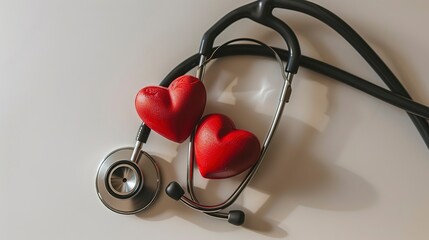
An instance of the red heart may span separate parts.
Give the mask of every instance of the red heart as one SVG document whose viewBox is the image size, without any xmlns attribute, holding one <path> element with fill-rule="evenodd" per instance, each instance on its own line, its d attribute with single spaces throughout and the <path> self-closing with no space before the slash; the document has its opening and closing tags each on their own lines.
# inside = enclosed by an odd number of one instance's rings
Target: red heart
<svg viewBox="0 0 429 240">
<path fill-rule="evenodd" d="M 260 153 L 260 143 L 255 135 L 247 131 L 236 129 L 232 120 L 225 116 L 220 114 L 211 114 L 202 119 L 197 129 L 194 142 L 195 148 L 195 155 L 197 164 L 200 172 L 203 177 L 213 179 L 220 179 L 234 176 L 244 171 L 254 165 L 258 160 Z"/>
<path fill-rule="evenodd" d="M 173 141 L 181 143 L 189 137 L 203 113 L 206 101 L 206 92 L 203 83 L 198 79 L 192 76 L 184 75 L 174 80 L 168 88 L 156 86 L 151 86 L 141 89 L 138 93 L 135 100 L 135 104 L 138 115 L 147 126 L 159 134 Z"/>
</svg>

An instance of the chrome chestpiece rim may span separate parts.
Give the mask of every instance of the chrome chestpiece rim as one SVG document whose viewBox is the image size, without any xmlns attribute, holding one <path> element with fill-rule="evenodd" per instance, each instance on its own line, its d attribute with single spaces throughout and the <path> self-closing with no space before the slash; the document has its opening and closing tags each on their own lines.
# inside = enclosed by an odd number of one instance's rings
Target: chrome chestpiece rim
<svg viewBox="0 0 429 240">
<path fill-rule="evenodd" d="M 113 211 L 122 214 L 134 214 L 145 209 L 154 201 L 158 194 L 161 182 L 159 169 L 154 160 L 150 155 L 145 152 L 141 151 L 135 163 L 129 160 L 134 148 L 121 148 L 110 153 L 103 161 L 98 168 L 96 180 L 96 187 L 98 195 L 104 205 Z"/>
</svg>

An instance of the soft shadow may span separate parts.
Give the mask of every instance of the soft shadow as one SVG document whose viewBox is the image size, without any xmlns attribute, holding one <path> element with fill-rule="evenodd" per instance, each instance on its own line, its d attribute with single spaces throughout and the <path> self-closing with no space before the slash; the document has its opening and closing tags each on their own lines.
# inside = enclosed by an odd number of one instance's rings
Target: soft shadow
<svg viewBox="0 0 429 240">
<path fill-rule="evenodd" d="M 136 214 L 137 217 L 142 218 L 146 220 L 157 221 L 161 221 L 170 218 L 176 214 L 180 215 L 184 213 L 178 211 L 184 210 L 180 208 L 177 208 L 175 201 L 171 199 L 166 195 L 164 190 L 167 184 L 172 181 L 176 180 L 176 173 L 171 163 L 168 162 L 158 156 L 152 156 L 155 160 L 159 167 L 161 174 L 161 185 L 160 192 L 155 202 L 148 209 Z"/>
<path fill-rule="evenodd" d="M 324 159 L 313 153 L 312 141 L 323 136 L 315 130 L 293 119 L 287 118 L 289 124 L 303 132 L 301 139 L 288 139 L 280 134 L 276 136 L 275 141 L 285 144 L 276 144 L 271 148 L 266 161 L 262 166 L 249 187 L 255 189 L 268 195 L 269 197 L 260 208 L 255 211 L 250 209 L 254 213 L 249 215 L 245 227 L 272 237 L 279 237 L 275 226 L 267 224 L 283 221 L 295 209 L 299 206 L 338 211 L 350 211 L 367 208 L 373 204 L 377 196 L 374 188 L 361 177 L 345 169 L 330 162 L 330 159 Z"/>
</svg>

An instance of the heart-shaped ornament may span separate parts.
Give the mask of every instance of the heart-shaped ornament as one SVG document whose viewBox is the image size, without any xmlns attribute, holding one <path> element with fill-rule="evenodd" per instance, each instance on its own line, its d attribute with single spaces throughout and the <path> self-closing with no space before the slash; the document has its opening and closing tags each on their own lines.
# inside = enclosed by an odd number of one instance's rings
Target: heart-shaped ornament
<svg viewBox="0 0 429 240">
<path fill-rule="evenodd" d="M 174 80 L 168 87 L 152 86 L 146 87 L 140 90 L 137 95 L 135 101 L 136 110 L 143 122 L 150 128 L 167 139 L 180 143 L 187 139 L 197 124 L 203 113 L 206 101 L 206 91 L 202 82 L 198 79 L 189 75 L 184 75 Z"/>
<path fill-rule="evenodd" d="M 241 173 L 255 164 L 259 158 L 260 152 L 260 143 L 256 136 L 248 131 L 236 129 L 232 120 L 225 116 L 220 114 L 211 114 L 202 119 L 197 129 L 194 141 L 196 161 L 200 172 L 203 177 L 211 179 L 221 179 L 231 177 Z"/>
</svg>

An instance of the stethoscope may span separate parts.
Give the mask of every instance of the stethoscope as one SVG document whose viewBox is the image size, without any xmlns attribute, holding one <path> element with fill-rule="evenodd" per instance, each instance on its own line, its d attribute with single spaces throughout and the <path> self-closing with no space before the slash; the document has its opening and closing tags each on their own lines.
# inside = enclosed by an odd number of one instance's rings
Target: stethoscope
<svg viewBox="0 0 429 240">
<path fill-rule="evenodd" d="M 193 180 L 194 176 L 195 150 L 194 142 L 195 130 L 189 135 L 187 171 L 187 196 L 178 182 L 172 182 L 167 185 L 165 192 L 173 199 L 181 202 L 191 208 L 217 218 L 224 219 L 235 225 L 240 225 L 244 223 L 245 215 L 242 210 L 231 210 L 225 213 L 224 210 L 232 205 L 255 175 L 264 158 L 282 115 L 285 105 L 289 100 L 292 90 L 291 83 L 300 66 L 320 73 L 358 89 L 372 96 L 405 110 L 408 114 L 429 149 L 429 108 L 412 100 L 410 96 L 402 85 L 392 72 L 380 58 L 354 30 L 336 15 L 326 9 L 311 2 L 291 0 L 259 0 L 240 7 L 227 14 L 209 29 L 203 36 L 198 54 L 192 56 L 182 62 L 167 75 L 159 85 L 166 88 L 177 78 L 197 67 L 196 78 L 203 81 L 205 68 L 209 61 L 217 58 L 240 55 L 262 56 L 276 59 L 282 69 L 283 82 L 277 107 L 269 129 L 261 147 L 257 160 L 248 170 L 244 178 L 233 193 L 224 202 L 214 205 L 206 205 L 199 202 L 194 190 Z M 142 150 L 143 145 L 147 142 L 151 129 L 143 122 L 138 131 L 134 148 L 120 148 L 107 155 L 98 168 L 96 180 L 96 187 L 98 195 L 103 204 L 114 212 L 125 214 L 134 214 L 147 208 L 153 203 L 159 194 L 161 187 L 161 177 L 160 170 L 156 162 L 149 154 Z M 349 73 L 323 62 L 301 55 L 299 43 L 292 29 L 284 22 L 272 15 L 273 8 L 279 8 L 293 10 L 304 13 L 322 21 L 337 32 L 353 46 L 375 71 L 391 90 L 387 90 Z M 287 44 L 288 51 L 268 46 L 262 42 L 252 39 L 236 39 L 228 42 L 218 47 L 213 47 L 214 40 L 220 33 L 233 23 L 243 18 L 247 18 L 272 29 L 279 33 Z M 252 44 L 235 44 L 240 41 L 252 42 Z M 283 72 L 283 60 L 287 63 Z"/>
</svg>

